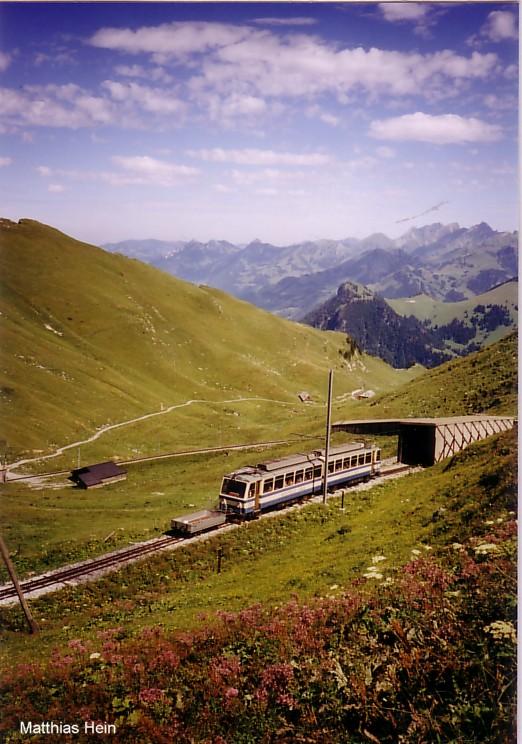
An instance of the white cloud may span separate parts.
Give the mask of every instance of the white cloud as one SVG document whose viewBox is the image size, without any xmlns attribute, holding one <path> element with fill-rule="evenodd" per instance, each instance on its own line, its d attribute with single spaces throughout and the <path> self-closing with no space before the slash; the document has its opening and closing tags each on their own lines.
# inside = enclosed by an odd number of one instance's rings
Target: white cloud
<svg viewBox="0 0 522 744">
<path fill-rule="evenodd" d="M 8 157 L 0 157 L 0 167 L 6 167 L 12 164 L 13 161 L 12 158 Z"/>
<path fill-rule="evenodd" d="M 481 30 L 481 34 L 493 42 L 498 42 L 506 40 L 518 38 L 517 23 L 517 19 L 515 14 L 509 11 L 496 10 L 490 13 L 486 23 Z"/>
<path fill-rule="evenodd" d="M 0 72 L 6 70 L 10 64 L 11 60 L 11 58 L 9 54 L 2 52 L 0 52 Z"/>
<path fill-rule="evenodd" d="M 48 191 L 52 193 L 61 193 L 65 191 L 65 187 L 63 185 L 55 183 L 53 183 L 48 185 Z"/>
<path fill-rule="evenodd" d="M 137 64 L 131 65 L 117 65 L 114 70 L 115 74 L 123 77 L 142 78 L 158 82 L 169 83 L 173 81 L 173 77 L 162 67 L 144 67 Z"/>
<path fill-rule="evenodd" d="M 310 17 L 289 17 L 285 18 L 268 17 L 252 19 L 254 23 L 262 25 L 275 26 L 308 26 L 317 24 L 317 19 Z"/>
<path fill-rule="evenodd" d="M 115 156 L 111 159 L 115 164 L 130 175 L 127 176 L 120 176 L 109 173 L 106 180 L 110 180 L 113 175 L 112 183 L 142 183 L 157 184 L 167 186 L 177 183 L 181 179 L 197 175 L 200 171 L 193 167 L 166 162 L 147 156 Z"/>
<path fill-rule="evenodd" d="M 28 86 L 18 91 L 6 88 L 0 89 L 0 116 L 7 125 L 18 126 L 38 126 L 70 128 L 74 129 L 113 122 L 115 112 L 106 99 L 91 95 L 81 90 L 78 86 L 70 84 L 61 86 L 52 85 L 46 86 Z"/>
<path fill-rule="evenodd" d="M 219 49 L 213 57 L 203 62 L 202 75 L 191 82 L 195 88 L 210 87 L 215 94 L 230 88 L 242 86 L 262 96 L 287 96 L 293 98 L 303 96 L 316 96 L 329 92 L 340 98 L 351 91 L 360 91 L 387 96 L 418 94 L 428 96 L 437 91 L 442 95 L 451 94 L 454 81 L 478 78 L 485 78 L 493 72 L 498 60 L 496 54 L 482 54 L 475 52 L 469 57 L 461 56 L 449 50 L 429 54 L 389 51 L 376 48 L 356 48 L 338 49 L 307 36 L 293 36 L 283 40 L 268 34 L 263 37 L 250 38 Z"/>
<path fill-rule="evenodd" d="M 398 21 L 417 21 L 427 16 L 430 11 L 430 6 L 426 4 L 422 4 L 414 2 L 393 3 L 388 2 L 384 3 L 379 3 L 379 9 L 386 20 L 393 22 Z"/>
<path fill-rule="evenodd" d="M 186 64 L 192 73 L 187 86 L 195 102 L 216 108 L 215 98 L 251 98 L 315 96 L 330 92 L 340 99 L 353 90 L 388 96 L 418 94 L 429 96 L 436 90 L 441 96 L 451 95 L 454 81 L 486 77 L 493 73 L 498 61 L 497 55 L 474 53 L 468 58 L 449 50 L 428 54 L 394 51 L 375 48 L 344 48 L 304 33 L 291 33 L 280 36 L 270 30 L 208 22 L 180 22 L 133 30 L 112 28 L 100 29 L 89 41 L 95 46 L 132 53 L 146 53 L 157 63 L 173 60 Z M 396 17 L 407 14 L 423 19 L 427 12 L 423 4 L 385 4 Z M 143 67 L 122 67 L 128 73 L 133 69 L 138 76 L 145 72 Z"/>
<path fill-rule="evenodd" d="M 36 170 L 42 177 L 51 177 L 52 175 L 52 169 L 47 166 L 38 166 L 37 165 Z"/>
<path fill-rule="evenodd" d="M 492 110 L 496 111 L 513 110 L 517 108 L 518 104 L 518 98 L 514 95 L 504 95 L 502 96 L 491 93 L 484 96 L 483 101 L 486 106 Z"/>
<path fill-rule="evenodd" d="M 278 183 L 298 180 L 302 182 L 310 174 L 300 170 L 283 170 L 276 168 L 263 168 L 259 170 L 241 170 L 233 169 L 230 174 L 231 179 L 237 184 L 243 186 L 261 183 L 274 182 Z"/>
<path fill-rule="evenodd" d="M 250 149 L 233 150 L 218 148 L 190 150 L 189 155 L 206 161 L 224 163 L 233 163 L 239 165 L 258 165 L 265 166 L 280 165 L 313 166 L 324 165 L 331 162 L 331 158 L 327 155 L 320 153 L 300 153 L 278 152 L 272 150 Z"/>
<path fill-rule="evenodd" d="M 108 49 L 124 51 L 131 53 L 150 53 L 154 59 L 161 61 L 171 58 L 181 58 L 189 54 L 206 52 L 228 44 L 235 44 L 253 31 L 245 27 L 217 23 L 195 22 L 181 22 L 149 27 L 142 27 L 135 30 L 114 28 L 102 28 L 91 37 L 90 42 L 93 46 Z"/>
<path fill-rule="evenodd" d="M 447 114 L 435 116 L 420 112 L 382 120 L 376 120 L 371 123 L 369 133 L 373 138 L 397 141 L 417 141 L 438 144 L 459 144 L 473 142 L 490 142 L 500 139 L 502 135 L 502 128 L 475 118 L 465 118 L 452 114 Z"/>
<path fill-rule="evenodd" d="M 112 99 L 128 108 L 136 107 L 150 113 L 157 114 L 165 114 L 182 113 L 185 109 L 185 104 L 169 91 L 161 88 L 152 88 L 132 82 L 128 83 L 107 80 L 102 83 L 102 88 L 107 90 Z"/>
</svg>

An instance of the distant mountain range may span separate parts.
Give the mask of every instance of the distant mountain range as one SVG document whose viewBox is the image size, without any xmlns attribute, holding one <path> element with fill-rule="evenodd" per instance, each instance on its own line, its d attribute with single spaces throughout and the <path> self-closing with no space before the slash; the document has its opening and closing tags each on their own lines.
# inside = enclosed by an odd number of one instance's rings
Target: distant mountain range
<svg viewBox="0 0 522 744">
<path fill-rule="evenodd" d="M 103 247 L 107 250 L 140 259 L 174 275 L 192 282 L 214 286 L 282 316 L 295 319 L 302 317 L 334 295 L 341 284 L 347 281 L 365 285 L 385 298 L 411 297 L 422 294 L 447 302 L 465 300 L 517 276 L 518 233 L 514 232 L 497 232 L 484 222 L 465 229 L 456 223 L 446 224 L 436 223 L 418 228 L 412 228 L 394 241 L 380 232 L 363 239 L 326 240 L 310 241 L 282 247 L 256 240 L 246 245 L 238 245 L 223 241 L 198 242 L 139 240 L 108 244 Z"/>
</svg>

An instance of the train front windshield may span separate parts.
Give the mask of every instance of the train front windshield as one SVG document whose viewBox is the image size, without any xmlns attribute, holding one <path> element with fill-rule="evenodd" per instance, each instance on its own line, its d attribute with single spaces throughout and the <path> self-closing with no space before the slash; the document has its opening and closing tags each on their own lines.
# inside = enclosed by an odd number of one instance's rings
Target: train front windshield
<svg viewBox="0 0 522 744">
<path fill-rule="evenodd" d="M 241 498 L 245 498 L 246 486 L 247 484 L 243 482 L 228 478 L 224 478 L 221 491 L 222 494 L 227 494 Z"/>
</svg>

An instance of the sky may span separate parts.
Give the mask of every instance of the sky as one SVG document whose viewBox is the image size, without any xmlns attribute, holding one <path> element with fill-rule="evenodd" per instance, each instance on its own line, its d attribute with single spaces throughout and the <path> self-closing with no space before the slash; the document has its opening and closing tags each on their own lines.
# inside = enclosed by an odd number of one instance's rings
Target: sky
<svg viewBox="0 0 522 744">
<path fill-rule="evenodd" d="M 395 238 L 411 227 L 438 222 L 457 222 L 466 227 L 485 221 L 498 230 L 518 229 L 518 5 L 511 3 L 313 3 L 190 3 L 0 3 L 0 178 L 4 218 L 34 218 L 94 244 L 129 239 L 197 240 L 222 239 L 242 243 L 259 239 L 281 245 L 324 238 L 364 237 L 379 231 Z"/>
</svg>

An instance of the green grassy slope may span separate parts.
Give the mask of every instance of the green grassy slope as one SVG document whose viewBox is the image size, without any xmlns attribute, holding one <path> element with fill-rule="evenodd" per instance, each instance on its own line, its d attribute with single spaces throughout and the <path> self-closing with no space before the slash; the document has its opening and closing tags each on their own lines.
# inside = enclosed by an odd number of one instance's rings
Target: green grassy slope
<svg viewBox="0 0 522 744">
<path fill-rule="evenodd" d="M 432 324 L 438 326 L 445 325 L 456 319 L 467 325 L 475 307 L 479 306 L 498 305 L 503 306 L 508 312 L 512 325 L 518 325 L 518 281 L 508 281 L 484 293 L 459 302 L 444 302 L 436 300 L 426 295 L 419 295 L 413 298 L 387 299 L 386 302 L 399 314 L 405 316 L 412 315 L 421 321 L 430 320 Z M 476 337 L 472 340 L 481 345 L 485 345 L 498 340 L 513 331 L 511 326 L 501 325 L 493 331 L 478 328 Z"/>
<path fill-rule="evenodd" d="M 454 360 L 426 372 L 416 379 L 409 382 L 397 390 L 379 395 L 369 400 L 346 403 L 339 413 L 355 418 L 425 417 L 440 416 L 467 415 L 482 413 L 493 415 L 505 414 L 510 416 L 517 415 L 517 336 L 513 333 L 507 337 L 467 357 Z"/>
<path fill-rule="evenodd" d="M 358 386 L 362 363 L 373 387 L 382 390 L 403 381 L 382 362 L 365 356 L 351 371 L 340 352 L 347 350 L 342 334 L 325 334 L 275 317 L 213 289 L 187 284 L 141 263 L 77 241 L 45 225 L 25 219 L 17 223 L 0 220 L 1 315 L 3 356 L 0 382 L 3 417 L 2 428 L 9 447 L 9 462 L 22 454 L 31 454 L 86 437 L 105 424 L 124 420 L 194 398 L 213 401 L 256 396 L 296 403 L 298 391 L 305 390 L 324 400 L 327 368 L 337 368 L 339 391 L 348 391 Z M 198 428 L 190 415 L 183 423 L 187 432 L 198 440 Z M 118 442 L 125 440 L 126 430 L 118 430 Z M 150 442 L 148 452 L 157 449 L 156 442 Z"/>
</svg>

